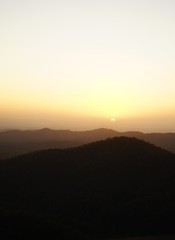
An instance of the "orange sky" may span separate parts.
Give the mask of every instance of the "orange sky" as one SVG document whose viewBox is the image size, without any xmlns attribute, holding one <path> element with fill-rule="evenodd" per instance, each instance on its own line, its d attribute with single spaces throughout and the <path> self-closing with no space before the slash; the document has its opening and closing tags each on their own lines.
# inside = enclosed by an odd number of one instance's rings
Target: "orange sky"
<svg viewBox="0 0 175 240">
<path fill-rule="evenodd" d="M 112 128 L 120 131 L 131 130 L 137 130 L 146 132 L 155 131 L 163 132 L 175 131 L 175 99 L 174 95 L 175 83 L 175 49 L 174 45 L 175 39 L 175 30 L 174 26 L 175 18 L 175 4 L 173 0 L 151 1 L 126 0 L 120 1 L 107 0 L 82 1 L 78 0 L 50 1 L 33 0 L 29 2 L 7 0 L 0 3 L 0 19 L 1 25 L 0 52 L 0 129 L 9 128 L 17 128 L 26 129 L 48 127 L 56 129 L 73 129 L 78 130 L 102 127 Z M 111 118 L 116 119 L 111 122 Z"/>
</svg>

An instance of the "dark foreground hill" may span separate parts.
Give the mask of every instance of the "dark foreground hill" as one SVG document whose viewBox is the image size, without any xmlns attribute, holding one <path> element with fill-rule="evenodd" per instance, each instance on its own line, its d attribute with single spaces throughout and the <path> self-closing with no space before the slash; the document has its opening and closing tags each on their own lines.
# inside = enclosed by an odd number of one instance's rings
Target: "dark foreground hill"
<svg viewBox="0 0 175 240">
<path fill-rule="evenodd" d="M 55 224 L 59 224 L 59 226 L 67 226 L 83 236 L 87 236 L 101 238 L 138 236 L 154 235 L 175 234 L 175 155 L 143 141 L 133 138 L 120 137 L 94 143 L 71 149 L 57 149 L 47 150 L 29 154 L 5 161 L 0 163 L 0 180 L 1 184 L 0 191 L 0 208 L 3 213 L 9 212 L 9 218 L 5 218 L 11 223 L 13 218 L 13 212 L 18 213 L 21 219 L 26 219 L 26 216 L 30 215 L 34 222 L 38 219 L 42 219 L 43 223 L 34 224 L 38 230 L 40 225 L 46 226 L 49 221 L 48 229 L 51 229 L 52 234 L 57 234 Z M 6 227 L 7 231 L 18 231 L 21 220 L 15 229 L 10 225 Z M 30 219 L 23 223 L 28 225 Z M 43 227 L 43 231 L 48 228 Z"/>
<path fill-rule="evenodd" d="M 6 159 L 12 157 L 22 154 L 45 149 L 54 148 L 66 148 L 73 147 L 92 142 L 105 139 L 111 137 L 117 137 L 121 136 L 130 137 L 136 137 L 145 141 L 149 142 L 167 150 L 175 153 L 175 133 L 151 133 L 143 134 L 145 133 L 130 131 L 132 132 L 119 132 L 109 129 L 104 129 L 104 128 L 87 131 L 80 131 L 58 130 L 53 130 L 45 128 L 45 129 L 29 131 L 12 130 L 0 132 L 0 160 Z"/>
</svg>

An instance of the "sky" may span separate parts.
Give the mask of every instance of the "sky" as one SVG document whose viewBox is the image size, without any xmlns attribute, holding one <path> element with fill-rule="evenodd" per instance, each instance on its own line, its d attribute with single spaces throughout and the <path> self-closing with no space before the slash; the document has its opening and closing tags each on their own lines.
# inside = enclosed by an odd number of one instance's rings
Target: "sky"
<svg viewBox="0 0 175 240">
<path fill-rule="evenodd" d="M 104 127 L 122 131 L 134 130 L 146 132 L 175 132 L 175 16 L 175 0 L 61 0 L 0 0 L 0 7 L 0 129 L 18 128 L 23 129 L 35 129 L 45 127 L 56 129 L 84 130 Z"/>
</svg>

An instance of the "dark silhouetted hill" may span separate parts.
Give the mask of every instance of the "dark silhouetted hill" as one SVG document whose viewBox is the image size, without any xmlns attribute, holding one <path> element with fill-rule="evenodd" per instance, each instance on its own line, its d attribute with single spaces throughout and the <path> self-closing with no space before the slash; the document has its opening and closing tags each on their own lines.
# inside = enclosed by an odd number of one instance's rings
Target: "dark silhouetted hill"
<svg viewBox="0 0 175 240">
<path fill-rule="evenodd" d="M 25 240 L 38 239 L 46 239 L 59 240 L 57 239 L 66 240 L 73 240 L 71 239 L 80 240 L 90 240 L 90 238 L 84 235 L 77 231 L 75 231 L 69 227 L 53 221 L 47 221 L 37 217 L 30 215 L 32 214 L 21 213 L 21 211 L 7 211 L 0 209 L 0 238 L 3 240 L 16 239 L 20 240 L 25 239 Z"/>
<path fill-rule="evenodd" d="M 21 156 L 5 161 L 0 161 L 0 180 L 1 184 L 0 191 L 0 208 L 6 211 L 14 211 L 19 212 L 25 216 L 28 214 L 34 218 L 39 218 L 46 222 L 57 223 L 68 226 L 74 230 L 90 236 L 99 238 L 140 236 L 153 235 L 175 234 L 175 159 L 175 155 L 146 142 L 133 138 L 119 137 L 105 140 L 70 149 L 54 149 L 36 152 Z"/>
<path fill-rule="evenodd" d="M 117 136 L 136 137 L 146 141 L 152 143 L 165 149 L 171 151 L 175 153 L 175 133 L 154 133 L 146 134 L 139 132 L 118 132 L 113 130 L 101 128 L 99 129 L 88 131 L 81 131 L 57 130 L 53 130 L 46 128 L 43 129 L 32 131 L 9 130 L 9 131 L 0 132 L 0 160 L 6 159 L 12 157 L 22 154 L 27 153 L 34 151 L 42 150 L 52 148 L 66 148 L 73 147 L 108 138 Z"/>
</svg>

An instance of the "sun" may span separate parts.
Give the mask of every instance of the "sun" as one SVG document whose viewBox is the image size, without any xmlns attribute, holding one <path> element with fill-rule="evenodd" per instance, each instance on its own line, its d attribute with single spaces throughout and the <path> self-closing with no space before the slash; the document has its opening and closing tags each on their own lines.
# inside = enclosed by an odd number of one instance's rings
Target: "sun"
<svg viewBox="0 0 175 240">
<path fill-rule="evenodd" d="M 111 122 L 116 122 L 116 118 L 113 117 L 111 118 L 110 119 Z"/>
</svg>

